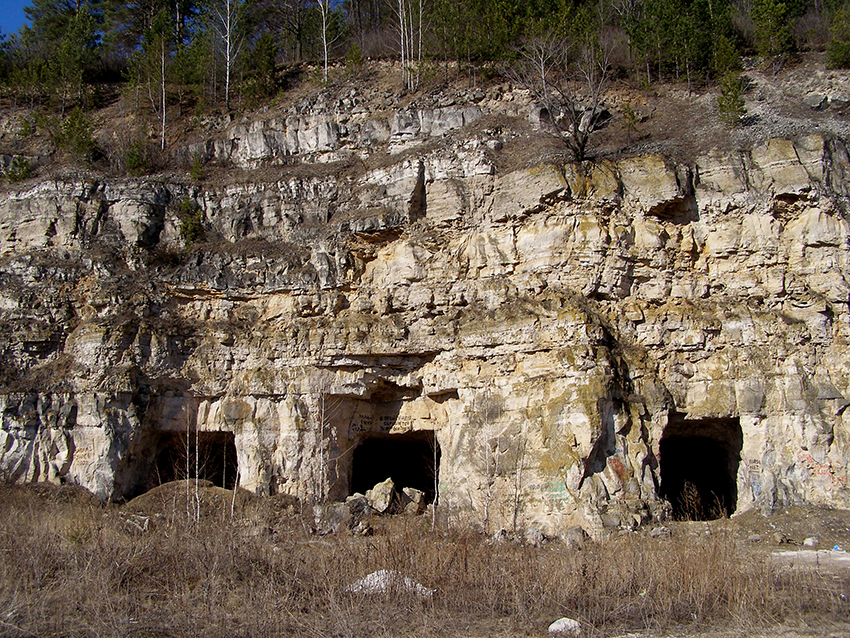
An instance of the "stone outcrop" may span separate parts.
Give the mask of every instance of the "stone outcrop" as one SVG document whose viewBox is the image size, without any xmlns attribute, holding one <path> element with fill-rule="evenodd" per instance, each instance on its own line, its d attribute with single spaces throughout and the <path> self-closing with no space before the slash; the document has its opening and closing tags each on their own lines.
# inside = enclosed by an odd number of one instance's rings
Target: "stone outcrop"
<svg viewBox="0 0 850 638">
<path fill-rule="evenodd" d="M 439 137 L 477 121 L 482 115 L 482 109 L 476 106 L 410 109 L 388 113 L 383 116 L 352 105 L 347 99 L 342 112 L 322 109 L 319 114 L 294 114 L 283 117 L 240 121 L 231 125 L 221 139 L 199 142 L 181 149 L 180 154 L 188 160 L 196 157 L 203 162 L 213 160 L 230 163 L 241 168 L 257 168 L 261 166 L 288 164 L 296 157 L 300 160 L 327 163 L 355 156 L 365 156 L 376 146 L 388 144 L 391 152 L 397 153 L 422 142 L 422 138 Z"/>
<path fill-rule="evenodd" d="M 486 131 L 415 150 L 417 142 L 468 125 L 481 111 L 454 108 L 453 112 L 399 112 L 379 122 L 362 112 L 360 124 L 300 119 L 276 125 L 236 124 L 230 145 L 214 142 L 204 151 L 248 167 L 296 152 L 324 153 L 381 142 L 384 153 L 404 144 L 402 155 L 358 172 L 281 171 L 275 182 L 201 186 L 175 181 L 42 182 L 10 189 L 0 202 L 0 355 L 2 362 L 0 472 L 5 480 L 78 482 L 104 499 L 129 497 L 156 484 L 176 440 L 235 447 L 239 485 L 256 492 L 342 500 L 356 490 L 359 448 L 372 439 L 396 451 L 368 458 L 373 466 L 404 456 L 399 470 L 418 475 L 419 484 L 405 481 L 452 516 L 489 528 L 532 528 L 550 538 L 579 525 L 589 531 L 632 526 L 674 511 L 689 465 L 705 464 L 702 477 L 729 512 L 803 502 L 850 508 L 848 473 L 850 370 L 845 351 L 850 329 L 850 224 L 847 217 L 848 152 L 843 141 L 815 136 L 793 140 L 775 139 L 740 153 L 709 152 L 687 167 L 653 155 L 581 166 L 548 165 L 498 171 L 493 140 Z M 184 247 L 185 201 L 199 211 L 205 242 Z"/>
</svg>

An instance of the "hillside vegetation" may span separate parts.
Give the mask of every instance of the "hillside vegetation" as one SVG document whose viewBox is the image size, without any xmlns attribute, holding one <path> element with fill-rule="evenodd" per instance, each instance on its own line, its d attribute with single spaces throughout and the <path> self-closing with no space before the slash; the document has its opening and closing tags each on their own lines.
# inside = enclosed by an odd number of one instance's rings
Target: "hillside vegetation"
<svg viewBox="0 0 850 638">
<path fill-rule="evenodd" d="M 757 0 L 753 2 L 698 0 L 590 1 L 444 0 L 143 0 L 129 3 L 112 0 L 34 0 L 26 10 L 30 23 L 17 33 L 4 36 L 0 50 L 0 82 L 7 113 L 13 114 L 20 141 L 1 150 L 19 159 L 5 161 L 6 176 L 15 181 L 31 176 L 35 167 L 29 158 L 59 151 L 66 160 L 133 176 L 176 166 L 198 177 L 203 171 L 204 158 L 175 160 L 177 138 L 229 123 L 235 117 L 270 107 L 305 90 L 361 86 L 383 72 L 382 61 L 395 60 L 397 70 L 383 86 L 388 94 L 402 99 L 446 86 L 484 86 L 504 78 L 523 88 L 548 115 L 555 132 L 575 160 L 594 154 L 590 134 L 607 124 L 610 89 L 616 84 L 647 95 L 657 94 L 660 86 L 677 86 L 689 93 L 708 88 L 717 91 L 715 120 L 733 128 L 748 122 L 744 98 L 751 89 L 751 70 L 773 76 L 798 63 L 800 53 L 817 53 L 820 69 L 850 65 L 850 10 L 839 2 Z M 647 115 L 638 96 L 617 101 L 618 135 L 631 143 Z M 120 138 L 104 141 L 94 133 L 110 120 Z M 28 139 L 34 134 L 47 142 L 34 152 Z"/>
</svg>

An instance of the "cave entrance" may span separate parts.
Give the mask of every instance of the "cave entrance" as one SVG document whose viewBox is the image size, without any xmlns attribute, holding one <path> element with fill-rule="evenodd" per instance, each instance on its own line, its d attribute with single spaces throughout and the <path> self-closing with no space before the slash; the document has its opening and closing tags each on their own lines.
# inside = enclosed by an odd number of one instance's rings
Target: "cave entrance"
<svg viewBox="0 0 850 638">
<path fill-rule="evenodd" d="M 235 435 L 231 432 L 197 432 L 197 440 L 194 432 L 189 434 L 188 467 L 187 469 L 187 438 L 185 433 L 163 433 L 158 442 L 153 471 L 156 484 L 188 478 L 197 478 L 211 481 L 216 486 L 231 489 L 235 486 L 238 466 L 235 442 Z"/>
<path fill-rule="evenodd" d="M 435 484 L 439 469 L 440 450 L 433 431 L 418 432 L 370 437 L 363 440 L 353 453 L 352 468 L 351 493 L 363 493 L 390 477 L 399 489 L 406 487 L 418 489 L 426 494 L 426 502 L 431 503 L 435 498 Z"/>
<path fill-rule="evenodd" d="M 671 503 L 675 520 L 712 520 L 733 514 L 737 503 L 737 475 L 743 439 L 739 418 L 705 419 L 686 419 L 681 413 L 670 413 L 660 444 L 660 495 Z"/>
</svg>

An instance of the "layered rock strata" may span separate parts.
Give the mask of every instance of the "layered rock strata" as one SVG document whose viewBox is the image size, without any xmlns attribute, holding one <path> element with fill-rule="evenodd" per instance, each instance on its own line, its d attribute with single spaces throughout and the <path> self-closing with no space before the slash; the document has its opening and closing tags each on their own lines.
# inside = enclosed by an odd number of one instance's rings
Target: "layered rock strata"
<svg viewBox="0 0 850 638">
<path fill-rule="evenodd" d="M 396 156 L 384 165 L 357 172 L 281 171 L 275 181 L 217 186 L 165 181 L 42 182 L 7 191 L 0 205 L 0 348 L 3 375 L 0 471 L 7 481 L 65 481 L 81 484 L 105 499 L 126 499 L 179 472 L 162 466 L 166 447 L 225 432 L 235 449 L 239 485 L 258 493 L 341 500 L 353 492 L 359 474 L 411 449 L 412 487 L 427 491 L 446 515 L 489 528 L 535 528 L 550 536 L 579 525 L 592 532 L 634 525 L 683 507 L 690 465 L 727 513 L 799 502 L 850 508 L 848 473 L 850 366 L 846 354 L 850 293 L 846 178 L 850 165 L 844 142 L 815 136 L 792 140 L 775 139 L 740 153 L 711 152 L 686 167 L 652 155 L 586 165 L 544 165 L 510 171 L 496 170 L 497 140 L 487 131 Z M 223 142 L 204 148 L 249 166 L 301 148 L 279 125 L 275 144 Z M 421 138 L 480 116 L 461 111 L 460 119 L 417 115 L 419 124 L 363 125 L 387 145 L 401 129 Z M 358 448 L 375 439 L 390 447 L 357 461 Z M 192 218 L 203 226 L 203 242 L 184 246 Z"/>
</svg>

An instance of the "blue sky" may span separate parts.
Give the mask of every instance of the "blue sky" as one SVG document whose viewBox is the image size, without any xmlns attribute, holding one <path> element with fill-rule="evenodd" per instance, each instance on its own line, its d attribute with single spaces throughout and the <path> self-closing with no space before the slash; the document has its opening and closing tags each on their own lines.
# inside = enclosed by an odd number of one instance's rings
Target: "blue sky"
<svg viewBox="0 0 850 638">
<path fill-rule="evenodd" d="M 30 0 L 0 0 L 0 29 L 5 35 L 17 31 L 24 22 L 24 18 L 23 7 L 30 4 Z"/>
</svg>

